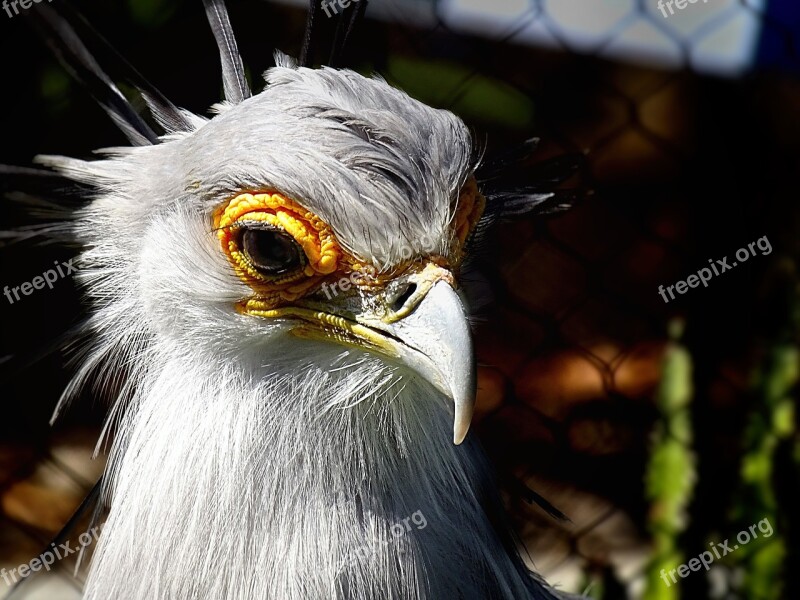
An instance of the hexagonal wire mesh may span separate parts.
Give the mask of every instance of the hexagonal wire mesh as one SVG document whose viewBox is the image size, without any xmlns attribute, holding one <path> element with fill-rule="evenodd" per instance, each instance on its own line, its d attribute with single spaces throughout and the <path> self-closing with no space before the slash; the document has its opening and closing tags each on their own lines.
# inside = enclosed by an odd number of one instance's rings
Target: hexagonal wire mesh
<svg viewBox="0 0 800 600">
<path fill-rule="evenodd" d="M 727 0 L 659 5 L 643 0 L 462 2 L 374 2 L 354 44 L 361 50 L 352 63 L 363 70 L 374 69 L 418 99 L 462 115 L 490 151 L 535 135 L 543 139 L 539 159 L 576 152 L 586 159 L 573 184 L 594 192 L 569 213 L 545 220 L 523 220 L 502 225 L 487 252 L 484 274 L 494 297 L 476 324 L 480 370 L 477 430 L 495 465 L 515 524 L 537 570 L 558 587 L 600 598 L 645 597 L 797 597 L 788 570 L 797 561 L 796 488 L 784 482 L 797 480 L 797 432 L 790 417 L 778 418 L 787 398 L 797 398 L 796 379 L 779 368 L 797 347 L 797 210 L 790 204 L 798 152 L 797 21 L 781 15 L 782 4 Z M 3 498 L 4 547 L 13 549 L 2 563 L 18 564 L 39 553 L 100 471 L 77 456 L 91 435 L 67 431 L 33 449 L 24 443 L 9 446 Z M 778 533 L 715 565 L 707 578 L 699 573 L 668 586 L 649 570 L 655 564 L 674 567 L 767 516 Z M 658 291 L 766 235 L 774 250 L 668 301 Z M 249 7 L 233 6 L 234 22 L 244 24 L 249 11 L 262 11 L 254 23 L 290 23 L 267 36 L 277 48 L 296 49 L 303 11 L 272 6 Z M 256 55 L 256 25 L 243 25 L 243 54 Z M 570 519 L 557 521 L 540 507 L 548 501 Z M 673 440 L 672 461 L 656 461 Z M 766 460 L 766 476 L 747 466 Z M 62 565 L 58 576 L 80 585 Z M 55 598 L 45 582 L 36 593 Z M 47 512 L 48 497 L 60 508 Z M 170 21 L 153 28 L 169 31 Z"/>
</svg>

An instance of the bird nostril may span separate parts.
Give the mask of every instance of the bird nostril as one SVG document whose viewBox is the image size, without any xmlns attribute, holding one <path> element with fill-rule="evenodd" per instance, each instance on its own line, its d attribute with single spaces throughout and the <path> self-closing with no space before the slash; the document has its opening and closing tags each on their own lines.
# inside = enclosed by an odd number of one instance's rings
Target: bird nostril
<svg viewBox="0 0 800 600">
<path fill-rule="evenodd" d="M 392 305 L 392 309 L 394 312 L 398 312 L 404 307 L 406 303 L 413 295 L 417 289 L 417 285 L 414 283 L 409 283 L 404 291 L 398 296 L 397 296 Z"/>
</svg>

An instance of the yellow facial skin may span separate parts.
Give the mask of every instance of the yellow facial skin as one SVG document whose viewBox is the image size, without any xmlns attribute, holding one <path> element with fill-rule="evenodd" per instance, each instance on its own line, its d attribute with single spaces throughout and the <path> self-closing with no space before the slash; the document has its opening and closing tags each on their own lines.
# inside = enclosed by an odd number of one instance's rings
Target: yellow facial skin
<svg viewBox="0 0 800 600">
<path fill-rule="evenodd" d="M 254 290 L 258 296 L 276 301 L 293 301 L 304 295 L 323 279 L 338 269 L 342 252 L 329 227 L 314 215 L 289 198 L 276 193 L 240 194 L 214 214 L 214 226 L 223 249 L 238 276 Z M 306 260 L 305 267 L 301 270 L 276 277 L 265 276 L 251 264 L 239 246 L 238 233 L 242 227 L 246 227 L 248 223 L 266 223 L 292 236 L 303 250 Z"/>
<path fill-rule="evenodd" d="M 253 295 L 241 301 L 237 307 L 243 313 L 261 317 L 293 316 L 303 319 L 312 318 L 311 314 L 293 314 L 279 315 L 292 303 L 316 291 L 325 281 L 339 279 L 355 272 L 364 273 L 363 287 L 382 286 L 394 277 L 411 269 L 424 267 L 419 260 L 398 266 L 391 274 L 375 275 L 375 269 L 342 249 L 329 226 L 318 217 L 293 200 L 276 192 L 270 193 L 240 194 L 216 210 L 213 216 L 214 227 L 224 252 L 239 278 L 253 290 Z M 304 265 L 294 271 L 275 276 L 266 275 L 253 267 L 240 245 L 241 232 L 249 226 L 265 224 L 292 237 L 303 251 Z M 458 198 L 452 223 L 453 241 L 449 257 L 427 257 L 426 264 L 431 263 L 440 269 L 452 269 L 462 262 L 465 242 L 484 211 L 485 200 L 479 192 L 475 178 L 471 177 L 464 186 Z M 295 312 L 306 310 L 295 307 Z"/>
</svg>

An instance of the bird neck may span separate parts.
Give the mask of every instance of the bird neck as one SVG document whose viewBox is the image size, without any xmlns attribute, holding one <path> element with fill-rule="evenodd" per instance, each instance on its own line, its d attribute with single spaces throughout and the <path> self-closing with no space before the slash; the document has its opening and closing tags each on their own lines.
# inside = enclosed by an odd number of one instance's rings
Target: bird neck
<svg viewBox="0 0 800 600">
<path fill-rule="evenodd" d="M 229 371 L 210 377 L 193 365 L 166 360 L 160 373 L 152 374 L 122 418 L 110 463 L 112 506 L 91 570 L 86 595 L 88 599 L 204 597 L 269 598 L 288 600 L 329 597 L 353 599 L 533 598 L 530 579 L 506 536 L 494 529 L 499 515 L 489 472 L 479 447 L 469 438 L 461 447 L 451 444 L 452 412 L 445 398 L 413 375 L 398 373 L 373 357 L 348 358 L 345 365 L 337 365 L 337 357 L 299 369 L 272 365 L 261 373 Z"/>
</svg>

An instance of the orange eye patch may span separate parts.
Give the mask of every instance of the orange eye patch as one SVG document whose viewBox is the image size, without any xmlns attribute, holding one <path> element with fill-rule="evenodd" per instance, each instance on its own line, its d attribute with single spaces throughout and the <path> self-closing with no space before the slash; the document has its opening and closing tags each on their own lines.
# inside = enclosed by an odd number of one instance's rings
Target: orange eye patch
<svg viewBox="0 0 800 600">
<path fill-rule="evenodd" d="M 483 214 L 486 203 L 484 196 L 479 191 L 476 179 L 471 176 L 462 188 L 457 201 L 453 223 L 453 228 L 455 243 L 453 252 L 455 256 L 454 262 L 458 263 L 463 257 L 463 252 L 466 241 Z"/>
<path fill-rule="evenodd" d="M 292 301 L 301 296 L 324 278 L 337 270 L 342 257 L 342 252 L 329 227 L 317 217 L 289 198 L 277 193 L 245 194 L 235 197 L 214 213 L 214 226 L 223 249 L 238 276 L 261 296 Z M 294 268 L 274 273 L 265 272 L 254 260 L 245 243 L 243 232 L 270 231 L 296 244 L 302 253 L 302 260 Z"/>
<path fill-rule="evenodd" d="M 362 285 L 381 285 L 416 264 L 419 259 L 406 261 L 392 270 L 391 274 L 377 274 L 372 266 L 345 253 L 336 240 L 331 228 L 318 217 L 293 200 L 279 193 L 245 193 L 237 195 L 213 213 L 213 224 L 223 250 L 238 277 L 256 292 L 256 296 L 242 302 L 244 307 L 254 303 L 265 308 L 297 300 L 327 280 L 358 271 Z M 455 204 L 451 230 L 453 243 L 449 257 L 434 257 L 443 265 L 458 265 L 463 258 L 465 243 L 484 211 L 485 199 L 480 193 L 474 177 L 470 177 L 463 187 Z"/>
</svg>

